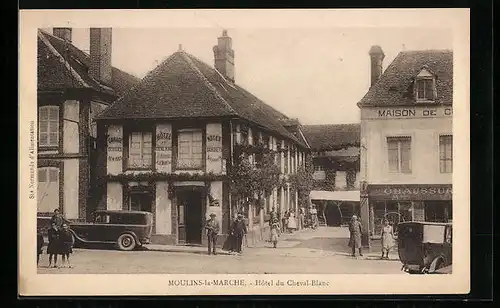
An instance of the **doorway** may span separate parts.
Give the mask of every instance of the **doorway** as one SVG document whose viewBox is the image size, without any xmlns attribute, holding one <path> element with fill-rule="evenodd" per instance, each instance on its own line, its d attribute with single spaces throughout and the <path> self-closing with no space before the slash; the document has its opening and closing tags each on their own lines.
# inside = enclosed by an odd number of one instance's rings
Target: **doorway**
<svg viewBox="0 0 500 308">
<path fill-rule="evenodd" d="M 178 221 L 178 234 L 180 243 L 191 244 L 202 244 L 202 235 L 204 219 L 203 206 L 203 193 L 197 190 L 185 190 L 177 193 Z"/>
</svg>

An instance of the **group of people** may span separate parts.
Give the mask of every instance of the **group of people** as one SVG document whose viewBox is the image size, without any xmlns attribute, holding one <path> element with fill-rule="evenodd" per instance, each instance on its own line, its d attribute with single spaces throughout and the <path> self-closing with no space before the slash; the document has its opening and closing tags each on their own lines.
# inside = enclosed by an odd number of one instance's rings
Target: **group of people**
<svg viewBox="0 0 500 308">
<path fill-rule="evenodd" d="M 59 210 L 56 209 L 50 221 L 51 226 L 47 231 L 48 242 L 46 252 L 49 256 L 49 267 L 53 267 L 55 268 L 59 267 L 57 263 L 58 261 L 58 255 L 62 255 L 62 266 L 72 267 L 70 263 L 70 254 L 73 252 L 74 238 L 69 228 L 68 222 L 63 217 Z M 38 230 L 37 237 L 37 267 L 39 264 L 41 255 L 42 255 L 45 244 L 45 240 L 43 234 Z"/>
<path fill-rule="evenodd" d="M 229 236 L 223 247 L 223 249 L 227 251 L 236 253 L 241 254 L 243 250 L 243 244 L 247 230 L 246 223 L 241 213 L 238 213 L 231 226 Z M 216 255 L 216 248 L 217 240 L 220 229 L 219 223 L 216 219 L 216 214 L 211 212 L 210 219 L 205 223 L 205 228 L 208 241 L 208 254 L 211 255 L 211 254 Z"/>
<path fill-rule="evenodd" d="M 349 225 L 350 237 L 349 242 L 349 246 L 352 250 L 352 256 L 356 258 L 356 249 L 360 255 L 358 256 L 363 256 L 362 249 L 362 245 L 361 238 L 363 233 L 363 229 L 361 223 L 356 215 L 352 215 L 351 221 Z M 381 232 L 381 250 L 382 254 L 381 259 L 389 259 L 389 254 L 390 250 L 394 247 L 394 242 L 395 236 L 393 228 L 387 219 L 384 220 Z"/>
</svg>

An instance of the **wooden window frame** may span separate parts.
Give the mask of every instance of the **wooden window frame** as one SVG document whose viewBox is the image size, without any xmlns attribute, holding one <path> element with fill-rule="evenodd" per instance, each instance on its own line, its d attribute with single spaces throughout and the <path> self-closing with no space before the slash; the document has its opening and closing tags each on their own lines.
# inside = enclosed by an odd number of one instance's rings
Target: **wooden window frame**
<svg viewBox="0 0 500 308">
<path fill-rule="evenodd" d="M 412 137 L 410 136 L 391 136 L 386 138 L 387 145 L 387 149 L 388 161 L 387 159 L 389 173 L 410 174 L 412 173 Z M 392 171 L 390 166 L 389 151 L 389 145 L 390 141 L 396 141 L 397 143 L 397 170 Z M 402 141 L 406 141 L 407 139 L 409 142 L 409 153 L 408 170 L 403 170 L 402 165 L 403 160 L 402 157 Z"/>
<path fill-rule="evenodd" d="M 441 134 L 443 135 L 439 135 L 439 163 L 440 173 L 446 174 L 454 172 L 453 171 L 453 136 L 450 134 Z M 445 152 L 444 158 L 441 154 L 441 149 L 443 145 L 450 146 L 451 148 L 451 157 L 446 157 L 446 153 Z M 448 161 L 452 162 L 451 163 L 450 171 L 446 170 L 446 164 L 444 165 L 445 167 L 443 171 L 443 167 L 442 163 Z M 442 140 L 449 138 L 451 142 L 450 143 L 450 144 L 442 142 Z"/>
<path fill-rule="evenodd" d="M 155 137 L 155 133 L 153 127 L 148 126 L 147 128 L 139 128 L 123 126 L 123 131 L 123 167 L 122 165 L 124 171 L 130 170 L 131 171 L 155 171 L 155 144 L 156 146 Z M 129 161 L 130 163 L 129 154 L 130 156 L 131 137 L 133 133 L 141 133 L 142 136 L 145 133 L 151 133 L 151 167 L 136 167 L 130 166 Z"/>
<path fill-rule="evenodd" d="M 416 102 L 423 103 L 435 102 L 436 100 L 436 89 L 435 78 L 431 77 L 418 77 L 415 81 L 415 98 Z M 429 82 L 430 81 L 431 83 L 431 92 L 432 97 L 429 99 L 427 96 L 425 82 Z M 423 91 L 424 91 L 423 97 L 419 97 L 419 85 L 420 83 L 424 83 Z"/>
<path fill-rule="evenodd" d="M 176 129 L 175 148 L 175 170 L 184 171 L 194 171 L 205 170 L 206 166 L 205 158 L 206 156 L 205 150 L 206 152 L 206 133 L 205 129 L 197 127 L 191 127 L 187 128 L 180 128 Z M 194 167 L 189 167 L 179 166 L 179 154 L 180 148 L 179 144 L 180 140 L 180 135 L 186 132 L 196 132 L 201 134 L 201 159 L 200 166 Z"/>
<path fill-rule="evenodd" d="M 61 118 L 62 120 L 61 109 L 62 109 L 60 105 L 53 104 L 53 105 L 48 104 L 44 105 L 38 107 L 38 146 L 43 149 L 59 149 L 62 139 L 61 132 Z M 50 117 L 51 109 L 55 109 L 57 116 L 56 134 L 57 138 L 56 142 L 52 143 L 50 137 L 51 133 L 55 133 L 50 131 L 50 121 L 51 123 Z M 43 109 L 47 109 L 47 120 L 43 120 L 47 122 L 47 127 L 46 131 L 47 137 L 47 144 L 42 144 L 41 142 L 42 138 L 41 137 L 42 131 L 41 126 L 42 128 L 42 121 L 40 115 Z"/>
</svg>

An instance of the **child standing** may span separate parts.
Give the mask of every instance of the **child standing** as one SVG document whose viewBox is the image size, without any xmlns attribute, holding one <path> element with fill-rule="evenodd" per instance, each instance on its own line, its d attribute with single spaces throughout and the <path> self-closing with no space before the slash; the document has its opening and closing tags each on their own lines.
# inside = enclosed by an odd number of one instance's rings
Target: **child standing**
<svg viewBox="0 0 500 308">
<path fill-rule="evenodd" d="M 60 230 L 60 252 L 62 256 L 62 264 L 64 268 L 65 263 L 70 268 L 72 267 L 70 263 L 70 254 L 74 251 L 72 250 L 74 243 L 74 239 L 69 227 L 66 223 L 63 223 L 62 228 L 62 230 Z"/>
<path fill-rule="evenodd" d="M 38 266 L 40 258 L 40 256 L 42 253 L 43 252 L 44 240 L 42 233 L 39 230 L 37 233 L 37 266 Z"/>
<path fill-rule="evenodd" d="M 54 263 L 53 267 L 57 269 L 57 262 L 58 254 L 60 254 L 60 246 L 61 246 L 59 237 L 60 231 L 57 226 L 55 222 L 52 222 L 51 228 L 48 231 L 48 239 L 47 254 L 49 254 L 49 267 L 52 267 L 52 260 Z"/>
<path fill-rule="evenodd" d="M 277 248 L 277 245 L 279 233 L 279 224 L 276 222 L 274 222 L 271 227 L 271 242 L 273 243 L 273 247 L 276 248 Z"/>
</svg>

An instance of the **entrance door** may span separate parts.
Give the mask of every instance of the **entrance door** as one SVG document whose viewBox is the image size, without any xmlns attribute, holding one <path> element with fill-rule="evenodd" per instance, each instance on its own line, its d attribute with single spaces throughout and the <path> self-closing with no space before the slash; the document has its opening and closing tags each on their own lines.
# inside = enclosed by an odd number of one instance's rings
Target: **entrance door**
<svg viewBox="0 0 500 308">
<path fill-rule="evenodd" d="M 179 242 L 183 241 L 188 244 L 202 244 L 202 235 L 204 218 L 202 208 L 202 192 L 192 190 L 180 193 L 178 195 L 179 230 Z"/>
<path fill-rule="evenodd" d="M 130 194 L 129 209 L 131 210 L 142 211 L 151 212 L 152 210 L 152 194 L 150 193 L 139 192 L 135 192 Z"/>
</svg>

